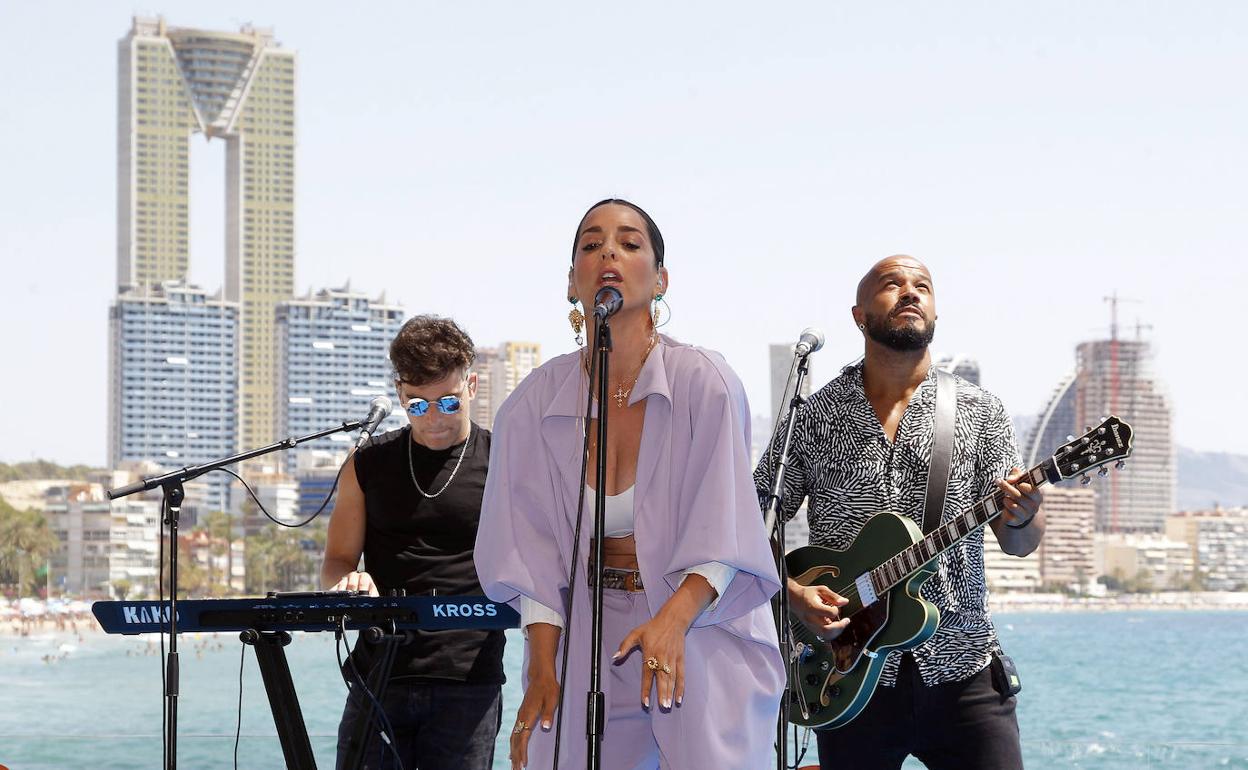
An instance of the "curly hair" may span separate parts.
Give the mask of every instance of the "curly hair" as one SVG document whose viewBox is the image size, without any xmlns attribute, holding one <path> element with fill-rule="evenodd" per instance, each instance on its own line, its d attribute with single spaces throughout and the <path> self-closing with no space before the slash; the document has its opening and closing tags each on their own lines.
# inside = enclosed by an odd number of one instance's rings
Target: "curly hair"
<svg viewBox="0 0 1248 770">
<path fill-rule="evenodd" d="M 407 320 L 390 345 L 389 354 L 396 379 L 410 385 L 421 385 L 439 381 L 459 369 L 470 367 L 475 359 L 475 348 L 470 336 L 451 319 L 430 315 L 419 315 Z"/>
</svg>

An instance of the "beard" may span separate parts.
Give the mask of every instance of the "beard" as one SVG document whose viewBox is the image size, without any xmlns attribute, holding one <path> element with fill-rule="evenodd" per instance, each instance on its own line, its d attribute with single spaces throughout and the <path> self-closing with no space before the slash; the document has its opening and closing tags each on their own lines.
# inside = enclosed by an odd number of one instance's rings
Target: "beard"
<svg viewBox="0 0 1248 770">
<path fill-rule="evenodd" d="M 895 327 L 891 325 L 891 316 L 880 317 L 867 314 L 865 318 L 866 333 L 874 341 L 892 350 L 899 352 L 912 352 L 922 350 L 929 346 L 934 336 L 935 321 L 927 322 L 921 326 L 918 319 L 909 319 L 903 325 Z"/>
</svg>

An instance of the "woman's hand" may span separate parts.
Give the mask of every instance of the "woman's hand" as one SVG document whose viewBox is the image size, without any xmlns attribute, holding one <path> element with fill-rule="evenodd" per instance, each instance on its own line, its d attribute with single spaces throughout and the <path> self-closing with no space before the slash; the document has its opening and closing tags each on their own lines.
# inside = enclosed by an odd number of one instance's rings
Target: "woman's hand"
<svg viewBox="0 0 1248 770">
<path fill-rule="evenodd" d="M 522 770 L 528 763 L 528 744 L 534 728 L 540 723 L 541 729 L 549 731 L 552 726 L 559 693 L 559 685 L 553 671 L 534 677 L 531 672 L 529 683 L 517 713 L 517 719 L 510 737 L 510 758 L 512 770 Z"/>
<path fill-rule="evenodd" d="M 684 671 L 685 636 L 694 619 L 715 599 L 716 592 L 701 574 L 689 574 L 679 588 L 652 619 L 632 630 L 623 640 L 613 657 L 614 664 L 621 665 L 632 649 L 640 648 L 642 672 L 641 685 L 641 698 L 643 706 L 650 708 L 650 692 L 656 685 L 660 705 L 668 710 L 682 702 L 685 684 Z"/>
</svg>

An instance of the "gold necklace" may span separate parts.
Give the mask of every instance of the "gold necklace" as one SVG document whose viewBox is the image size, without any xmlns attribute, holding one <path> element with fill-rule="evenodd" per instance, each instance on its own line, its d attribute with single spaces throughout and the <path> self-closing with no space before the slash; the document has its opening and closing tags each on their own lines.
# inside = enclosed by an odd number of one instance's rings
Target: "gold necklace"
<svg viewBox="0 0 1248 770">
<path fill-rule="evenodd" d="M 658 340 L 657 333 L 652 333 L 649 343 L 632 377 L 618 382 L 615 391 L 612 395 L 618 408 L 624 408 L 627 404 L 627 400 L 635 384 L 648 357 Z M 582 361 L 587 375 L 589 375 L 589 362 L 587 358 Z M 625 382 L 629 384 L 625 389 Z"/>
</svg>

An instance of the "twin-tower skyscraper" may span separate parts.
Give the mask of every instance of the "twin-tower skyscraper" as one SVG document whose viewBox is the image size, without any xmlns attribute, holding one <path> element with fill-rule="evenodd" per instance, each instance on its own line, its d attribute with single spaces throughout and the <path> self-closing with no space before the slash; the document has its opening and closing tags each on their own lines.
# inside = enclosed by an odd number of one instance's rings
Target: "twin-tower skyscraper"
<svg viewBox="0 0 1248 770">
<path fill-rule="evenodd" d="M 188 298 L 183 290 L 173 304 L 203 311 L 220 329 L 237 326 L 229 337 L 238 341 L 233 362 L 220 372 L 186 372 L 185 380 L 220 378 L 228 368 L 236 379 L 237 434 L 224 443 L 249 448 L 273 441 L 278 418 L 274 396 L 278 383 L 279 361 L 275 331 L 276 305 L 293 297 L 295 248 L 296 55 L 275 42 L 272 31 L 245 26 L 237 33 L 168 27 L 163 19 L 136 18 L 118 48 L 117 303 L 113 312 L 114 327 L 124 322 L 123 300 L 128 297 L 158 297 L 168 303 L 167 286 L 187 280 L 189 264 L 189 149 L 196 135 L 226 143 L 224 296 Z M 121 337 L 115 332 L 110 361 L 112 382 L 109 455 L 112 465 L 151 453 L 152 446 L 136 447 L 124 404 L 146 400 L 145 414 L 151 415 L 169 373 L 136 371 L 140 364 L 128 364 L 137 345 L 159 345 L 161 325 L 153 324 L 139 334 L 132 325 Z M 172 430 L 199 435 L 193 421 Z M 141 427 L 150 436 L 163 428 L 155 424 Z M 179 359 L 169 366 L 186 365 Z"/>
</svg>

